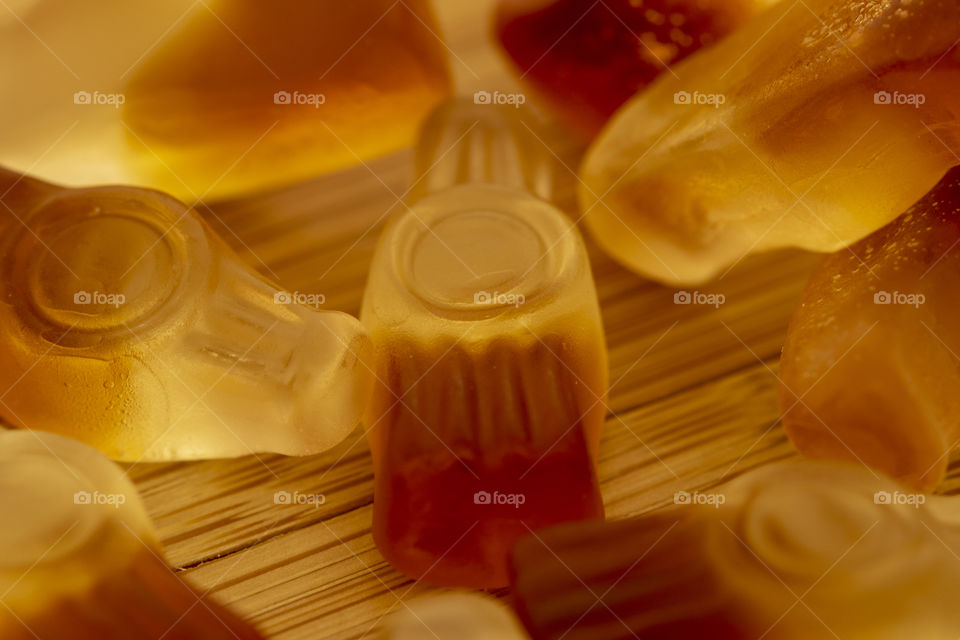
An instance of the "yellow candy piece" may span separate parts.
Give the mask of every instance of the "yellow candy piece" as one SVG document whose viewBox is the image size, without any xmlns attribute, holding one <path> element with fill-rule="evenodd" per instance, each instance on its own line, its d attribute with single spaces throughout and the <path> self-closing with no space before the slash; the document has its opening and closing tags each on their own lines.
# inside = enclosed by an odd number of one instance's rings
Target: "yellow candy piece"
<svg viewBox="0 0 960 640">
<path fill-rule="evenodd" d="M 826 258 L 812 275 L 790 325 L 781 360 L 783 424 L 794 445 L 810 457 L 847 459 L 868 464 L 919 490 L 932 491 L 945 477 L 950 452 L 960 444 L 960 379 L 957 357 L 960 352 L 960 303 L 957 296 L 957 275 L 960 271 L 960 167 L 950 171 L 940 184 L 901 217 L 859 242 Z"/>
<path fill-rule="evenodd" d="M 953 595 L 960 586 L 960 568 L 955 557 L 960 545 L 960 506 L 958 499 L 914 494 L 860 465 L 835 462 L 791 461 L 764 466 L 712 490 L 677 493 L 674 507 L 635 518 L 605 523 L 575 523 L 537 532 L 518 543 L 513 554 L 515 607 L 534 640 L 594 640 L 721 638 L 725 640 L 807 640 L 837 638 L 848 640 L 953 640 L 960 625 L 960 614 Z"/>
<path fill-rule="evenodd" d="M 428 120 L 418 151 L 424 185 L 433 191 L 391 222 L 378 240 L 360 317 L 372 340 L 377 381 L 366 420 L 375 469 L 374 538 L 383 556 L 407 575 L 441 586 L 493 588 L 508 584 L 506 561 L 510 546 L 529 529 L 571 520 L 603 518 L 603 505 L 594 464 L 606 408 L 607 356 L 594 282 L 585 248 L 573 222 L 554 206 L 530 193 L 546 190 L 547 174 L 535 151 L 541 145 L 522 146 L 523 132 L 529 133 L 511 107 L 458 101 L 441 108 Z"/>
<path fill-rule="evenodd" d="M 427 0 L 349 2 L 322 0 L 265 3 L 259 0 L 158 0 L 133 7 L 124 0 L 91 0 L 81 5 L 50 0 L 22 1 L 0 7 L 0 57 L 16 62 L 0 67 L 0 93 L 11 97 L 0 105 L 0 116 L 17 124 L 0 130 L 0 164 L 46 179 L 73 185 L 110 182 L 152 186 L 189 201 L 233 196 L 301 180 L 405 147 L 413 141 L 421 119 L 451 91 L 447 55 Z"/>
<path fill-rule="evenodd" d="M 584 161 L 579 194 L 588 226 L 600 244 L 618 261 L 637 272 L 668 284 L 696 284 L 717 276 L 750 253 L 788 247 L 832 252 L 861 238 L 893 219 L 931 188 L 960 155 L 960 29 L 960 4 L 947 0 L 814 0 L 801 2 L 781 2 L 716 45 L 690 56 L 623 107 L 596 141 Z"/>
<path fill-rule="evenodd" d="M 153 640 L 161 636 L 189 640 L 257 640 L 262 637 L 251 627 L 197 591 L 165 566 L 156 536 L 137 491 L 121 469 L 92 448 L 65 437 L 42 432 L 0 431 L 0 510 L 5 520 L 0 536 L 4 551 L 0 560 L 0 593 L 4 594 L 0 614 L 0 636 L 6 640 L 99 640 L 106 638 Z"/>
<path fill-rule="evenodd" d="M 369 354 L 369 341 L 356 319 L 341 312 L 318 311 L 323 292 L 295 296 L 276 287 L 243 263 L 191 208 L 163 193 L 129 187 L 63 188 L 0 169 L 0 316 L 0 415 L 17 426 L 52 431 L 77 438 L 119 460 L 163 460 L 237 456 L 266 451 L 295 455 L 315 454 L 337 444 L 358 424 L 373 378 L 364 360 Z"/>
</svg>

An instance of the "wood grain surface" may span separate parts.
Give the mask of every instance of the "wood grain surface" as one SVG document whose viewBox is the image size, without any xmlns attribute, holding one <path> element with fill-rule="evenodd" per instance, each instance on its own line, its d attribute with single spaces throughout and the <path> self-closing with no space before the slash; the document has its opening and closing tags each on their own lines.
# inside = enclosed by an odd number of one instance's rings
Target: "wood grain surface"
<svg viewBox="0 0 960 640">
<path fill-rule="evenodd" d="M 709 487 L 760 464 L 795 455 L 778 422 L 776 364 L 787 323 L 816 256 L 793 251 L 750 258 L 703 291 L 722 293 L 726 302 L 719 308 L 673 304 L 674 290 L 651 283 L 618 267 L 587 238 L 609 347 L 612 385 L 599 467 L 608 517 L 619 518 L 668 504 L 676 490 Z M 358 429 L 341 446 L 323 455 L 304 458 L 265 456 L 191 463 L 127 465 L 155 521 L 170 562 L 186 578 L 253 621 L 269 637 L 278 640 L 356 639 L 370 636 L 378 621 L 404 601 L 429 591 L 393 570 L 377 552 L 370 534 L 373 491 L 372 468 L 364 436 Z M 255 199 L 197 207 L 250 265 L 292 290 L 323 292 L 327 307 L 357 314 L 372 253 L 383 221 L 403 208 L 399 201 L 412 180 L 412 153 L 406 151 Z M 437 6 L 460 93 L 518 87 L 488 35 L 491 2 L 438 1 Z M 560 159 L 558 201 L 575 216 L 573 169 L 582 150 L 557 130 L 545 140 Z M 273 504 L 277 489 L 326 496 L 321 506 Z"/>
</svg>

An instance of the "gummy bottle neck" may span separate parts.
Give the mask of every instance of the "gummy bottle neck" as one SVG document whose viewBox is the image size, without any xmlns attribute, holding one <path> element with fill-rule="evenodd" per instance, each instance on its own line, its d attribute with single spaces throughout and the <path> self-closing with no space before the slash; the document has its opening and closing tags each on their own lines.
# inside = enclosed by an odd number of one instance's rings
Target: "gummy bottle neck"
<svg viewBox="0 0 960 640">
<path fill-rule="evenodd" d="M 537 129 L 537 121 L 529 110 L 510 105 L 480 101 L 474 96 L 451 99 L 437 107 L 424 122 L 415 151 L 416 181 L 410 193 L 411 204 L 425 196 L 460 184 L 485 184 L 514 188 L 547 200 L 553 199 L 554 162 Z"/>
</svg>

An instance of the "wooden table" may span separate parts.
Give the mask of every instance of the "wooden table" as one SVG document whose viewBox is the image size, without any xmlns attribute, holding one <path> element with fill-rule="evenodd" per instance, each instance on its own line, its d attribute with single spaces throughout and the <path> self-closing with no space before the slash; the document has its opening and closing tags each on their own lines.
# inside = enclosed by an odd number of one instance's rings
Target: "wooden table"
<svg viewBox="0 0 960 640">
<path fill-rule="evenodd" d="M 673 305 L 674 291 L 627 272 L 598 251 L 588 238 L 610 353 L 612 386 L 599 466 L 608 516 L 616 519 L 668 504 L 676 490 L 708 487 L 768 461 L 796 455 L 778 423 L 777 363 L 785 328 L 816 256 L 795 252 L 781 252 L 749 259 L 704 291 L 724 294 L 726 302 L 719 307 Z M 358 430 L 332 452 L 308 458 L 269 456 L 192 463 L 127 465 L 156 523 L 170 562 L 183 576 L 254 621 L 269 637 L 281 640 L 353 639 L 369 636 L 381 617 L 428 590 L 395 571 L 381 558 L 370 536 L 373 488 L 371 464 L 363 434 Z M 358 313 L 369 261 L 383 220 L 402 209 L 397 200 L 410 184 L 412 154 L 408 151 L 256 199 L 218 205 L 201 211 L 248 263 L 292 290 L 324 292 L 327 307 Z M 490 39 L 488 25 L 492 2 L 437 2 L 460 94 L 482 89 L 513 90 L 517 86 Z M 325 494 L 323 506 L 273 504 L 275 490 Z M 579 150 L 557 130 L 549 142 L 567 167 L 576 168 Z M 560 203 L 574 215 L 574 172 L 561 168 Z"/>
</svg>

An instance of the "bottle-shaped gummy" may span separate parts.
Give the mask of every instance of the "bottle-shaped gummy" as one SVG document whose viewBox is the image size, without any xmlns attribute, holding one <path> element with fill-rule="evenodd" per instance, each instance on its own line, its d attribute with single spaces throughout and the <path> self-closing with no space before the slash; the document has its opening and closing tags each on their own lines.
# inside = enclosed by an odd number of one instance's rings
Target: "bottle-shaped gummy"
<svg viewBox="0 0 960 640">
<path fill-rule="evenodd" d="M 833 638 L 856 640 L 900 640 L 904 638 L 952 640 L 960 625 L 954 594 L 960 585 L 960 572 L 955 555 L 960 543 L 960 505 L 956 498 L 918 495 L 857 463 L 822 461 L 787 461 L 763 466 L 708 492 L 679 493 L 678 505 L 634 518 L 603 523 L 569 523 L 525 537 L 511 553 L 513 603 L 532 640 L 682 640 L 706 638 L 713 640 L 807 640 Z"/>
<path fill-rule="evenodd" d="M 790 247 L 821 252 L 838 251 L 887 224 L 929 191 L 960 155 L 960 3 L 943 0 L 805 0 L 801 3 L 779 2 L 708 49 L 690 55 L 621 107 L 588 151 L 581 166 L 579 196 L 586 228 L 609 255 L 631 270 L 665 283 L 688 286 L 721 277 L 748 255 Z"/>
<path fill-rule="evenodd" d="M 0 130 L 0 164 L 53 181 L 74 185 L 114 182 L 148 185 L 189 201 L 229 197 L 302 180 L 409 146 L 414 141 L 420 121 L 451 92 L 448 54 L 428 0 L 363 0 L 286 0 L 278 3 L 259 0 L 158 0 L 133 6 L 125 0 L 92 0 L 81 5 L 54 0 L 16 0 L 0 11 L 0 58 L 17 61 L 0 67 L 0 94 L 12 96 L 0 105 L 0 118 L 18 125 Z"/>
<path fill-rule="evenodd" d="M 0 637 L 11 640 L 152 640 L 163 637 L 181 640 L 259 640 L 263 637 L 252 627 L 173 573 L 164 563 L 155 532 L 135 487 L 119 468 L 94 449 L 72 439 L 54 434 L 14 430 L 0 432 L 0 507 L 5 519 L 0 535 L 3 551 L 0 555 L 0 592 L 4 595 L 0 613 Z"/>
<path fill-rule="evenodd" d="M 783 426 L 794 445 L 805 457 L 844 459 L 871 466 L 917 491 L 931 492 L 945 479 L 953 451 L 960 441 L 960 375 L 956 355 L 960 349 L 960 303 L 957 296 L 957 276 L 960 264 L 960 166 L 949 171 L 936 187 L 891 223 L 858 242 L 825 258 L 811 276 L 787 331 L 780 367 Z"/>
<path fill-rule="evenodd" d="M 371 376 L 363 361 L 369 354 L 369 342 L 357 320 L 343 313 L 322 311 L 300 304 L 244 264 L 189 207 L 163 193 L 130 187 L 62 188 L 0 169 L 0 314 L 0 415 L 17 426 L 56 432 L 77 438 L 120 460 L 157 460 L 236 456 L 265 451 L 296 455 L 315 453 L 335 445 L 359 422 L 361 409 L 368 396 Z"/>
<path fill-rule="evenodd" d="M 552 205 L 529 192 L 545 193 L 549 174 L 541 144 L 511 107 L 455 102 L 441 106 L 426 123 L 417 153 L 420 175 L 418 186 L 431 192 L 392 222 L 380 237 L 360 316 L 374 343 L 377 381 L 367 426 L 375 467 L 374 538 L 380 550 L 393 565 L 410 576 L 438 585 L 486 588 L 507 584 L 506 556 L 518 536 L 552 523 L 603 518 L 603 507 L 594 466 L 605 407 L 607 360 L 596 294 L 585 249 L 573 222 Z"/>
</svg>

